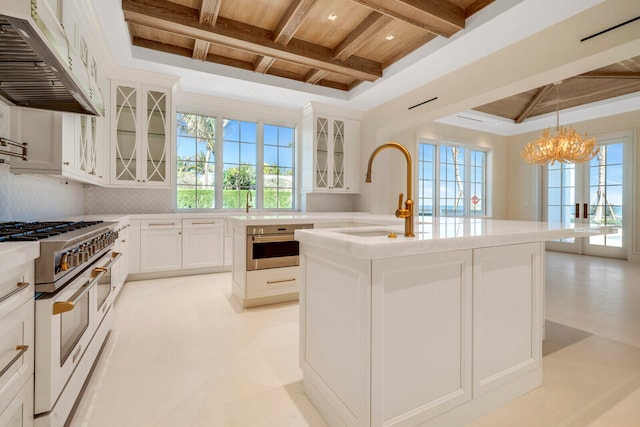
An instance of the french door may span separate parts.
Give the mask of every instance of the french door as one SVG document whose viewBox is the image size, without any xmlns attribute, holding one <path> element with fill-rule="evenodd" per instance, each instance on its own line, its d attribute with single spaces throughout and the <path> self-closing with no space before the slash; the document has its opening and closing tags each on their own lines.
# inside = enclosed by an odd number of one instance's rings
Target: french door
<svg viewBox="0 0 640 427">
<path fill-rule="evenodd" d="M 553 223 L 561 223 L 565 225 L 587 223 L 593 226 L 599 225 L 616 226 L 618 230 L 617 234 L 598 235 L 581 238 L 573 238 L 547 242 L 547 249 L 589 255 L 626 259 L 629 237 L 625 231 L 630 229 L 628 225 L 631 215 L 630 207 L 631 161 L 633 157 L 632 132 L 620 132 L 598 136 L 598 144 L 601 148 L 600 153 L 589 162 L 578 164 L 557 163 L 546 166 L 543 176 L 544 206 L 543 212 L 545 221 Z"/>
</svg>

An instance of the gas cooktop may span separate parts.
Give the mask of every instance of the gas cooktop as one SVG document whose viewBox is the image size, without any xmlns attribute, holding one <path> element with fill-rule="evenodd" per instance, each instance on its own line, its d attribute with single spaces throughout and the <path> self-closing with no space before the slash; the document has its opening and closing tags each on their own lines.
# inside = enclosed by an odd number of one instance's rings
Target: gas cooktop
<svg viewBox="0 0 640 427">
<path fill-rule="evenodd" d="M 0 242 L 35 241 L 61 235 L 73 231 L 97 225 L 103 223 L 103 221 L 54 221 L 50 222 L 6 222 L 0 223 Z"/>
</svg>

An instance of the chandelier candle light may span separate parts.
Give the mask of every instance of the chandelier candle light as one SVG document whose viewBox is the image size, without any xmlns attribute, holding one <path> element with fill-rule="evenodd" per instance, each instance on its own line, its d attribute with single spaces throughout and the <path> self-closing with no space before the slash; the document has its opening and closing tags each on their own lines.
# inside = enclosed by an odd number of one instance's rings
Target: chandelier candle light
<svg viewBox="0 0 640 427">
<path fill-rule="evenodd" d="M 527 162 L 533 164 L 544 164 L 557 162 L 568 163 L 579 163 L 589 161 L 598 154 L 599 150 L 596 138 L 579 135 L 571 126 L 563 127 L 559 126 L 559 94 L 558 85 L 563 82 L 557 82 L 556 84 L 556 134 L 552 136 L 550 128 L 545 130 L 542 135 L 535 140 L 527 144 L 521 152 L 521 157 Z"/>
</svg>

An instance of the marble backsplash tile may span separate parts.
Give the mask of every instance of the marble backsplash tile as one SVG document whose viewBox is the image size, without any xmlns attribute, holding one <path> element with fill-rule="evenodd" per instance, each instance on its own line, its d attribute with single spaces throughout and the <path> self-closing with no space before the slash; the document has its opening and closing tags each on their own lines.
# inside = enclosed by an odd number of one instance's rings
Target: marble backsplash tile
<svg viewBox="0 0 640 427">
<path fill-rule="evenodd" d="M 158 213 L 168 213 L 172 211 L 172 190 L 168 189 L 160 189 L 114 188 L 104 188 L 92 186 L 86 186 L 84 194 L 84 214 L 118 214 L 122 213 L 135 214 Z"/>
</svg>

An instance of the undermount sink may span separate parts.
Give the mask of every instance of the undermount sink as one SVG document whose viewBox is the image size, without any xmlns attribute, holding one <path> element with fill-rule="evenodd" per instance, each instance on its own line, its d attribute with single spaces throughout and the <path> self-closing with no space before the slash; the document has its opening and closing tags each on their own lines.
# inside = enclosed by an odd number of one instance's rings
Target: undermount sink
<svg viewBox="0 0 640 427">
<path fill-rule="evenodd" d="M 349 231 L 338 231 L 338 233 L 360 237 L 377 237 L 384 236 L 388 237 L 390 233 L 396 234 L 395 232 L 388 230 L 351 230 Z"/>
</svg>

